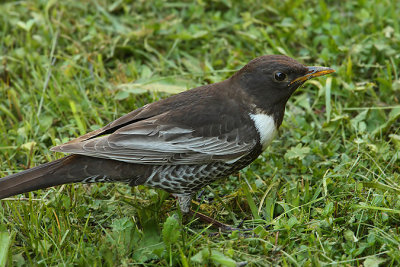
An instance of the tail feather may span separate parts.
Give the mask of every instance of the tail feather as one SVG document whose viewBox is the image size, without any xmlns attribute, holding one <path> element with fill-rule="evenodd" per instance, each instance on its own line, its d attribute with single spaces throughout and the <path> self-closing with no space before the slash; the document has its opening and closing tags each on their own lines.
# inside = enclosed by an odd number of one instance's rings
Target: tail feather
<svg viewBox="0 0 400 267">
<path fill-rule="evenodd" d="M 71 161 L 71 156 L 69 156 L 64 158 L 47 163 L 24 171 L 11 175 L 5 177 L 0 179 L 0 199 L 1 199 L 18 194 L 33 191 L 39 189 L 62 184 L 69 183 L 78 182 L 83 179 L 79 177 L 60 175 L 59 171 L 67 162 Z"/>
<path fill-rule="evenodd" d="M 147 176 L 150 169 L 148 166 L 120 162 L 112 160 L 89 157 L 77 155 L 71 155 L 60 159 L 2 178 L 0 178 L 0 199 L 19 194 L 58 185 L 79 182 L 83 182 L 87 183 L 94 182 L 112 182 L 116 181 L 125 182 L 129 182 L 133 185 L 142 184 Z"/>
</svg>

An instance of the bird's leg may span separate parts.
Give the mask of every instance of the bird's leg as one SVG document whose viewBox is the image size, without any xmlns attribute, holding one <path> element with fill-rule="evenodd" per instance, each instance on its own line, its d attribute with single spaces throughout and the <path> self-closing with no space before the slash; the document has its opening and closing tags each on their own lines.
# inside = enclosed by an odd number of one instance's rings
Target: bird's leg
<svg viewBox="0 0 400 267">
<path fill-rule="evenodd" d="M 187 195 L 175 195 L 178 199 L 178 203 L 181 211 L 184 216 L 191 215 L 192 213 L 196 217 L 202 221 L 212 225 L 214 227 L 220 229 L 224 231 L 229 231 L 238 230 L 238 229 L 218 221 L 212 218 L 197 211 L 194 211 L 190 209 L 192 197 L 194 195 L 191 194 Z"/>
<path fill-rule="evenodd" d="M 176 195 L 180 209 L 183 215 L 184 214 L 188 214 L 190 211 L 191 202 L 192 198 L 192 194 L 184 194 L 186 195 L 180 194 L 176 194 Z"/>
</svg>

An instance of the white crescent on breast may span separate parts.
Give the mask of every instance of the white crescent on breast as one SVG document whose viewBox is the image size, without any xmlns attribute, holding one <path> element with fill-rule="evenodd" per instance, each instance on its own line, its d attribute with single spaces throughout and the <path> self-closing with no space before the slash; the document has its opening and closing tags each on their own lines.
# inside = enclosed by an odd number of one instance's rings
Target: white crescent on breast
<svg viewBox="0 0 400 267">
<path fill-rule="evenodd" d="M 262 147 L 263 150 L 267 149 L 266 148 L 272 141 L 276 135 L 277 131 L 277 126 L 276 128 L 275 122 L 272 116 L 265 114 L 259 113 L 261 114 L 249 114 L 251 119 L 252 119 L 258 132 L 260 136 L 260 140 Z"/>
</svg>

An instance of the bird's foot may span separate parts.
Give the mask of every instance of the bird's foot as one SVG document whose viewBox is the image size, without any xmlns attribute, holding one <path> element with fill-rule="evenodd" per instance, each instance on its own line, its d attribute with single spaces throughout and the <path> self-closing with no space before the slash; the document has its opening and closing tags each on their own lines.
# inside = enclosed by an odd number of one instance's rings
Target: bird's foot
<svg viewBox="0 0 400 267">
<path fill-rule="evenodd" d="M 178 194 L 176 195 L 180 209 L 183 215 L 183 219 L 186 220 L 190 218 L 191 217 L 195 217 L 199 219 L 201 221 L 209 224 L 213 227 L 221 230 L 226 232 L 239 230 L 240 231 L 249 231 L 253 229 L 243 229 L 231 226 L 223 223 L 208 216 L 197 211 L 194 211 L 190 209 L 191 204 L 192 196 L 191 194 L 185 195 L 180 195 Z"/>
<path fill-rule="evenodd" d="M 197 211 L 190 210 L 190 212 L 189 214 L 199 219 L 199 220 L 209 224 L 213 227 L 219 229 L 224 232 L 230 232 L 235 231 L 246 232 L 254 230 L 254 228 L 239 228 L 242 223 L 237 227 L 232 226 L 221 222 L 208 216 Z"/>
<path fill-rule="evenodd" d="M 202 221 L 209 224 L 213 227 L 219 229 L 223 231 L 230 232 L 228 231 L 242 230 L 226 224 L 225 224 L 208 216 L 197 211 L 190 210 L 190 213 L 188 214 L 192 215 Z"/>
</svg>

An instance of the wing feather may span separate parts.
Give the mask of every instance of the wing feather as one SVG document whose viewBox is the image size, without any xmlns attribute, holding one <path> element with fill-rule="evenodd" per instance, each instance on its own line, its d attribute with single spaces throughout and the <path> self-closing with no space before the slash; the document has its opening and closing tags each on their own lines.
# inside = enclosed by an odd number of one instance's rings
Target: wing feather
<svg viewBox="0 0 400 267">
<path fill-rule="evenodd" d="M 208 163 L 214 161 L 223 161 L 232 163 L 249 154 L 256 145 L 256 138 L 244 138 L 248 142 L 243 142 L 241 137 L 247 137 L 254 134 L 254 130 L 249 127 L 243 126 L 239 128 L 231 127 L 230 125 L 220 125 L 216 127 L 215 125 L 203 126 L 202 133 L 207 133 L 206 136 L 188 127 L 169 124 L 157 119 L 157 117 L 152 118 L 139 121 L 125 126 L 108 135 L 73 143 L 68 143 L 54 148 L 53 150 L 58 152 L 78 154 L 127 162 L 131 163 L 148 164 L 197 164 Z M 224 123 L 229 124 L 229 119 Z"/>
</svg>

